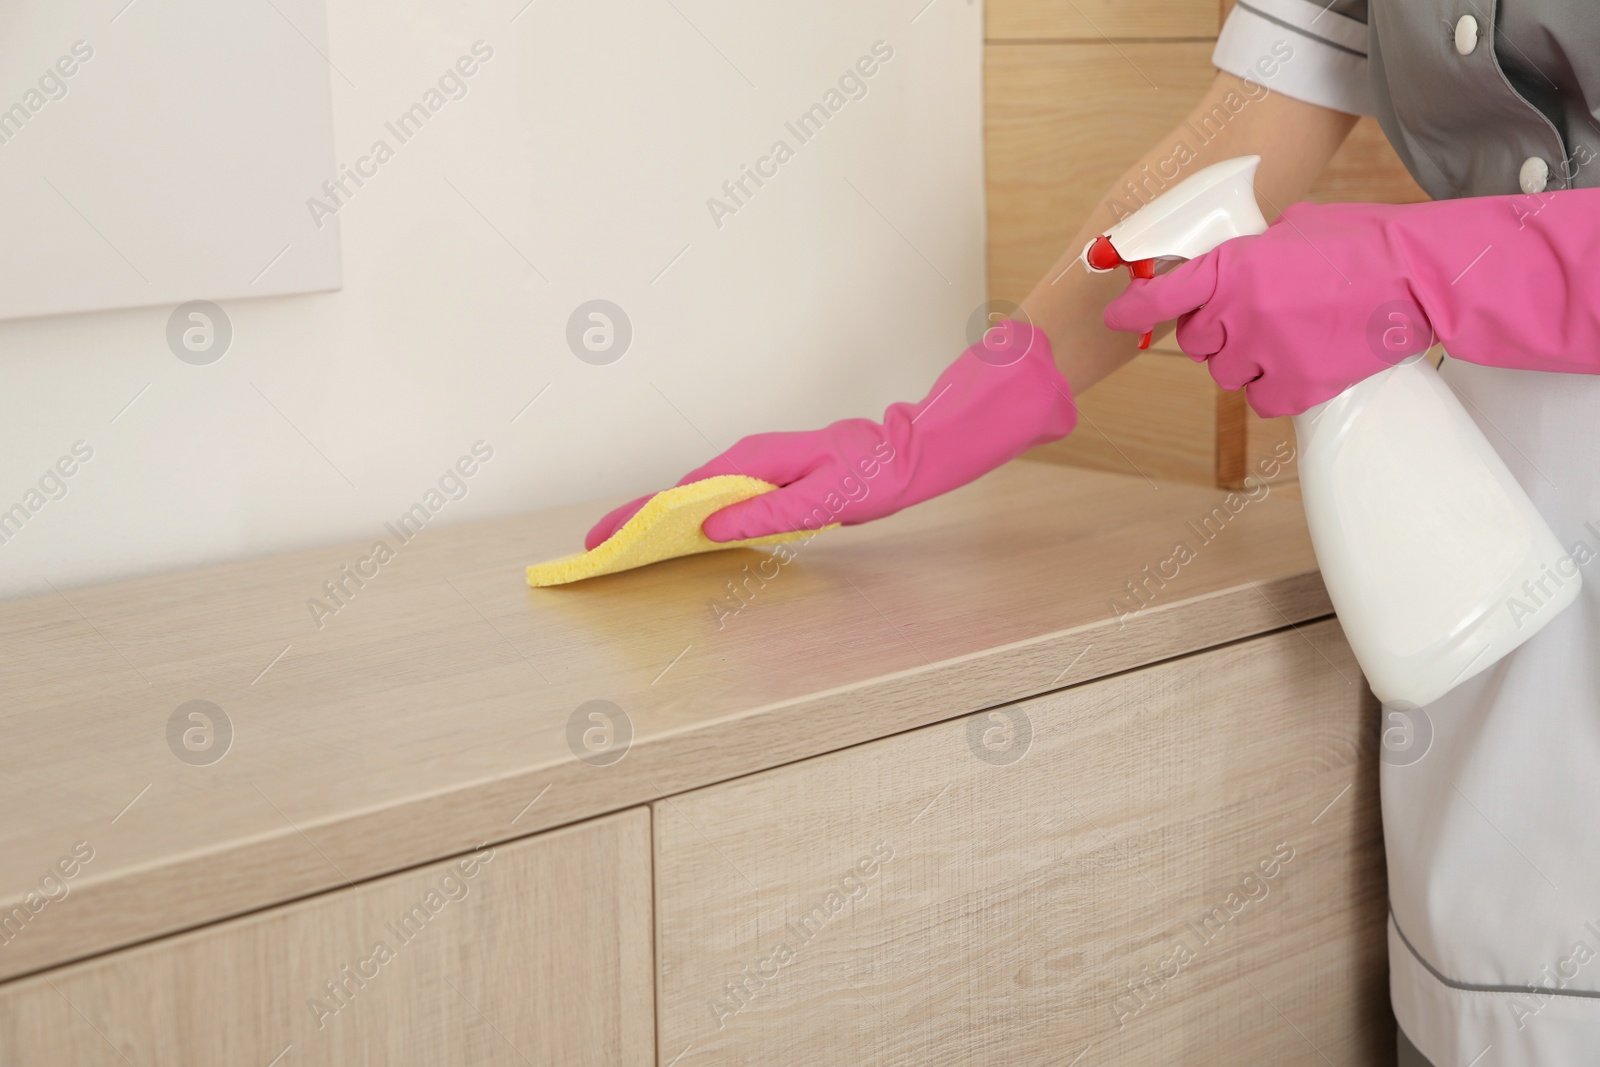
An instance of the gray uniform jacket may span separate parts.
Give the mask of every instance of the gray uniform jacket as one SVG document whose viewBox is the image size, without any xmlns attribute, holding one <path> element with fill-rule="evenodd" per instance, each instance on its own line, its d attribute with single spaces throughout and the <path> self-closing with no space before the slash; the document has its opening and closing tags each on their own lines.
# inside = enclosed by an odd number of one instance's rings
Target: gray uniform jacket
<svg viewBox="0 0 1600 1067">
<path fill-rule="evenodd" d="M 1288 95 L 1342 110 L 1375 115 L 1415 180 L 1435 199 L 1600 186 L 1600 6 L 1590 0 L 1371 0 L 1336 0 L 1328 9 L 1302 0 L 1240 0 L 1218 42 L 1216 65 Z M 1255 65 L 1272 35 L 1288 39 L 1296 54 L 1270 82 L 1261 77 Z"/>
</svg>

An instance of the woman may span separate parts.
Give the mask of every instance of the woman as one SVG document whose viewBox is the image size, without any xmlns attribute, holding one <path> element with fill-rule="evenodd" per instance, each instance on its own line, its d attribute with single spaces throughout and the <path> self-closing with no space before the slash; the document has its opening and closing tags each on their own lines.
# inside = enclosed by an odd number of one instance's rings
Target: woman
<svg viewBox="0 0 1600 1067">
<path fill-rule="evenodd" d="M 1266 416 L 1298 413 L 1439 338 L 1449 355 L 1442 370 L 1580 565 L 1600 553 L 1600 188 L 1600 9 L 1582 0 L 1516 0 L 1476 9 L 1472 0 L 1371 0 L 1237 0 L 1216 45 L 1217 80 L 1186 123 L 1153 147 L 1112 189 L 1154 193 L 1176 165 L 1184 175 L 1231 156 L 1260 154 L 1257 193 L 1269 218 L 1305 194 L 1361 113 L 1375 114 L 1411 173 L 1436 202 L 1403 206 L 1294 204 L 1263 236 L 1236 239 L 1158 279 L 1131 283 L 1072 268 L 1082 246 L 1119 220 L 1109 196 L 1013 317 L 957 358 L 921 403 L 891 405 L 882 422 L 848 419 L 817 431 L 749 436 L 683 480 L 744 472 L 782 487 L 711 515 L 702 528 L 719 541 L 877 518 L 962 485 L 1035 445 L 1070 433 L 1077 418 L 1072 398 L 1136 354 L 1128 335 L 1177 318 L 1179 345 Z M 1431 748 L 1413 762 L 1384 762 L 1381 778 L 1389 876 L 1391 997 L 1401 1028 L 1402 1065 L 1579 1064 L 1600 1055 L 1600 567 L 1575 605 L 1511 655 L 1420 713 L 1432 726 Z M 612 512 L 589 533 L 590 547 L 607 538 L 644 500 Z M 1216 135 L 1194 145 L 1197 125 Z"/>
</svg>

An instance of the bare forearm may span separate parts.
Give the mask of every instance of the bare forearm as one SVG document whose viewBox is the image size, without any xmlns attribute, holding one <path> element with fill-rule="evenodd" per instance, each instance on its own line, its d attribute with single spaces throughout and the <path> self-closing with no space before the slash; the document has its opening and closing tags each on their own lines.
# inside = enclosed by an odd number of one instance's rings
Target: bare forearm
<svg viewBox="0 0 1600 1067">
<path fill-rule="evenodd" d="M 1294 200 L 1302 199 L 1354 124 L 1354 117 L 1298 101 L 1247 84 L 1232 75 L 1221 73 L 1185 123 L 1160 140 L 1113 185 L 1048 273 L 1035 286 L 1021 306 L 1031 321 L 1049 335 L 1058 365 L 1074 392 L 1079 394 L 1138 354 L 1134 337 L 1105 329 L 1101 319 L 1102 308 L 1126 285 L 1125 273 L 1092 275 L 1075 262 L 1084 245 L 1119 221 L 1111 200 L 1137 206 L 1124 184 L 1131 180 L 1145 201 L 1210 163 L 1242 155 L 1261 155 L 1256 191 L 1269 221 Z M 1201 129 L 1210 140 L 1202 145 L 1195 131 Z"/>
</svg>

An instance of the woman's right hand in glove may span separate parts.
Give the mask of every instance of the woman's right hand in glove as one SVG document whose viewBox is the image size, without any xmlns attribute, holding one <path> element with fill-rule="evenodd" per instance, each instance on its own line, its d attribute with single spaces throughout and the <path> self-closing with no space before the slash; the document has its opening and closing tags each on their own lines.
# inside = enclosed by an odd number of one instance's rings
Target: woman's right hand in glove
<svg viewBox="0 0 1600 1067">
<path fill-rule="evenodd" d="M 746 475 L 774 483 L 779 489 L 729 505 L 706 518 L 701 529 L 712 541 L 725 542 L 808 529 L 816 530 L 833 523 L 853 525 L 877 519 L 969 483 L 1034 446 L 1067 436 L 1076 423 L 1076 406 L 1043 330 L 1007 319 L 992 327 L 939 376 L 928 396 L 916 404 L 896 403 L 887 409 L 881 422 L 860 418 L 841 420 L 819 430 L 766 433 L 745 437 L 710 462 L 688 473 L 678 485 L 720 475 Z M 611 511 L 591 529 L 584 542 L 590 550 L 608 539 L 651 498 L 647 495 Z"/>
</svg>

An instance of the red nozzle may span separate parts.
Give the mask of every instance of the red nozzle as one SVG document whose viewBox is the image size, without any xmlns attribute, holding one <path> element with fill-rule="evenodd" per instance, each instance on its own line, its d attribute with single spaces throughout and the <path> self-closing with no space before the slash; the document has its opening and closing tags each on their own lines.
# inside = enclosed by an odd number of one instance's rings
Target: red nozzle
<svg viewBox="0 0 1600 1067">
<path fill-rule="evenodd" d="M 1097 271 L 1108 271 L 1124 263 L 1120 255 L 1116 250 L 1107 236 L 1101 235 L 1095 239 L 1087 251 L 1086 258 L 1089 265 Z"/>
<path fill-rule="evenodd" d="M 1107 271 L 1119 266 L 1128 266 L 1132 278 L 1150 279 L 1154 277 L 1154 259 L 1127 261 L 1122 258 L 1106 235 L 1101 235 L 1090 245 L 1085 257 L 1089 265 L 1097 271 Z M 1152 339 L 1152 332 L 1148 331 L 1141 336 L 1138 347 L 1141 351 L 1148 348 Z"/>
</svg>

